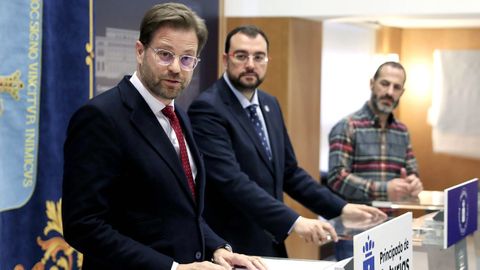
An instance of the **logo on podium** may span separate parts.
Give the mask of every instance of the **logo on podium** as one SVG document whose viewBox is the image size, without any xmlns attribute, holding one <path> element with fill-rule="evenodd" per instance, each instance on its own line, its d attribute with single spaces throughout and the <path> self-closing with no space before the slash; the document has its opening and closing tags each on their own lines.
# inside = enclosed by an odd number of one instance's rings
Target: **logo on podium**
<svg viewBox="0 0 480 270">
<path fill-rule="evenodd" d="M 363 262 L 363 270 L 374 270 L 375 268 L 375 260 L 374 262 L 375 257 L 372 252 L 375 245 L 373 240 L 370 240 L 369 236 L 368 236 L 364 246 L 363 246 L 362 250 L 365 257 L 364 261 Z"/>
<path fill-rule="evenodd" d="M 459 206 L 458 217 L 458 222 L 461 235 L 464 236 L 467 228 L 469 216 L 468 205 L 468 194 L 465 187 L 464 189 L 463 187 L 461 194 L 459 198 L 459 203 L 458 208 Z"/>
</svg>

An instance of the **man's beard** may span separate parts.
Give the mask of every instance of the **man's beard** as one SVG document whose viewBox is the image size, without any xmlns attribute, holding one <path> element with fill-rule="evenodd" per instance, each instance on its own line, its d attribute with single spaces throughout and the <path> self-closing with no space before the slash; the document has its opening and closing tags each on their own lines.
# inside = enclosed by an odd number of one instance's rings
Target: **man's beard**
<svg viewBox="0 0 480 270">
<path fill-rule="evenodd" d="M 155 96 L 164 99 L 168 100 L 172 100 L 178 97 L 188 85 L 190 82 L 180 77 L 180 75 L 176 74 L 170 74 L 158 76 L 150 67 L 146 65 L 142 65 L 140 68 L 140 75 L 143 80 L 143 82 L 148 90 Z M 162 80 L 175 80 L 180 82 L 180 86 L 177 88 L 171 88 L 162 86 Z"/>
<path fill-rule="evenodd" d="M 176 79 L 177 80 L 181 81 L 181 83 L 180 87 L 176 88 L 163 87 L 161 83 L 161 81 L 155 82 L 150 82 L 149 86 L 149 90 L 156 96 L 165 99 L 174 99 L 181 95 L 186 86 L 185 82 L 183 82 L 180 79 Z M 166 76 L 167 77 L 159 78 L 165 80 L 170 79 L 176 80 L 174 78 L 173 78 Z"/>
<path fill-rule="evenodd" d="M 264 78 L 260 78 L 258 74 L 253 72 L 244 72 L 240 73 L 238 77 L 235 77 L 231 74 L 227 72 L 228 77 L 233 86 L 238 90 L 241 91 L 251 90 L 252 91 L 258 87 L 263 81 Z M 254 74 L 256 81 L 251 83 L 245 83 L 241 81 L 241 77 L 245 75 L 246 74 Z"/>
<path fill-rule="evenodd" d="M 398 106 L 399 102 L 399 100 L 395 101 L 391 96 L 386 95 L 380 98 L 376 95 L 372 93 L 371 99 L 371 103 L 373 107 L 377 112 L 385 114 L 389 114 L 393 112 L 394 109 Z M 386 105 L 382 103 L 382 100 L 389 100 L 391 103 L 391 105 Z"/>
</svg>

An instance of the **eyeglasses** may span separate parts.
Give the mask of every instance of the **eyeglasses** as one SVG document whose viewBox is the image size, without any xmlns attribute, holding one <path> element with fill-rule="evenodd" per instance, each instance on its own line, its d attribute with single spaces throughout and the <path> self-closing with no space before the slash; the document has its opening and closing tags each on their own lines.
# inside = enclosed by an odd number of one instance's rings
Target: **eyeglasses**
<svg viewBox="0 0 480 270">
<path fill-rule="evenodd" d="M 245 52 L 233 52 L 235 53 L 230 53 L 229 56 L 231 56 L 233 61 L 240 64 L 244 64 L 248 62 L 251 57 L 255 63 L 258 64 L 263 64 L 267 63 L 269 59 L 267 55 L 265 53 L 261 53 L 249 54 Z"/>
<path fill-rule="evenodd" d="M 171 65 L 174 61 L 176 57 L 176 56 L 173 52 L 163 49 L 149 47 L 154 51 L 155 54 L 156 62 L 162 66 L 166 66 Z M 186 71 L 190 71 L 194 70 L 198 63 L 202 59 L 189 55 L 180 55 L 178 56 L 179 60 L 180 68 Z"/>
</svg>

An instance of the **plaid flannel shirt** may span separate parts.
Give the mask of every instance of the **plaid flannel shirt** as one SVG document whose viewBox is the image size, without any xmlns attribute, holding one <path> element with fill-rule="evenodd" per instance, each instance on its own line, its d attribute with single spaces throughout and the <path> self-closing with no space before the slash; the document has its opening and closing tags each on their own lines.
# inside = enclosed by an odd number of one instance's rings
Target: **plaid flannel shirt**
<svg viewBox="0 0 480 270">
<path fill-rule="evenodd" d="M 416 161 L 412 149 L 408 131 L 405 125 L 396 120 L 392 114 L 390 115 L 385 128 L 381 128 L 378 117 L 372 111 L 367 102 L 360 110 L 342 120 L 334 126 L 329 135 L 329 166 L 328 185 L 336 192 L 341 195 L 347 200 L 353 202 L 367 202 L 373 200 L 387 200 L 387 181 L 399 177 L 401 168 L 405 168 L 408 174 L 418 174 Z"/>
</svg>

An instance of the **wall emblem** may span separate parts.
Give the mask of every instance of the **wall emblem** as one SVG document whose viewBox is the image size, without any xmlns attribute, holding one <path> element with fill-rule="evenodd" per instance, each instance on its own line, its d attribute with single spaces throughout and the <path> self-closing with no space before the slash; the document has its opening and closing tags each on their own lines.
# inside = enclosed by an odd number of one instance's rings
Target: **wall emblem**
<svg viewBox="0 0 480 270">
<path fill-rule="evenodd" d="M 35 264 L 32 270 L 42 270 L 46 269 L 53 270 L 59 270 L 63 269 L 68 270 L 77 269 L 81 269 L 83 260 L 83 255 L 67 244 L 63 238 L 62 212 L 61 211 L 61 198 L 57 203 L 50 201 L 46 201 L 46 214 L 48 221 L 43 231 L 43 237 L 38 236 L 36 240 L 37 243 L 44 252 L 44 254 L 40 261 Z M 25 270 L 23 265 L 17 264 L 13 270 Z"/>
</svg>

